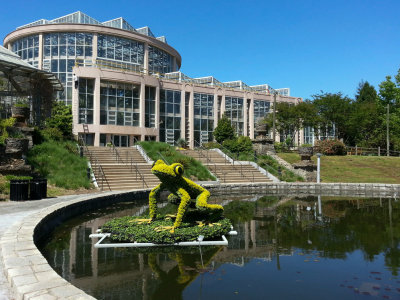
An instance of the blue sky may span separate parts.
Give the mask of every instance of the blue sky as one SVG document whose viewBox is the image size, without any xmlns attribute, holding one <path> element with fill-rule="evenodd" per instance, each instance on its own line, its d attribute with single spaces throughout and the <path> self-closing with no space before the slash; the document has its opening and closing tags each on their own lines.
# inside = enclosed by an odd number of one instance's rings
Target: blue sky
<svg viewBox="0 0 400 300">
<path fill-rule="evenodd" d="M 101 21 L 107 20 L 122 16 L 135 27 L 149 26 L 156 36 L 165 35 L 169 44 L 178 50 L 183 58 L 181 71 L 192 77 L 212 75 L 221 81 L 241 80 L 250 85 L 267 83 L 276 88 L 290 87 L 292 96 L 302 97 L 306 99 L 322 90 L 326 92 L 342 92 L 352 98 L 360 81 L 367 80 L 376 87 L 388 75 L 394 75 L 400 67 L 400 0 L 394 0 L 322 0 L 238 1 L 234 0 L 226 1 L 209 0 L 195 1 L 144 1 L 122 0 L 105 1 L 45 0 L 8 0 L 2 3 L 2 17 L 0 21 L 0 35 L 2 39 L 18 26 L 43 18 L 52 19 L 79 10 Z"/>
</svg>

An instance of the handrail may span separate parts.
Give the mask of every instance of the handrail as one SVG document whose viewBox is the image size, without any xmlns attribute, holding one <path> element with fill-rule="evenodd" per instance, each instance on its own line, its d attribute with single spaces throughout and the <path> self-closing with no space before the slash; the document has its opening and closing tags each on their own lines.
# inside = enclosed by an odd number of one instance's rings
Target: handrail
<svg viewBox="0 0 400 300">
<path fill-rule="evenodd" d="M 234 163 L 233 153 L 228 149 L 221 144 L 217 142 L 214 142 L 219 145 L 221 150 L 226 154 L 227 152 L 230 153 L 232 160 Z M 258 166 L 258 158 L 255 154 L 251 153 L 248 153 L 249 155 L 254 161 Z M 266 164 L 267 167 L 275 171 L 278 175 L 280 172 L 270 165 Z M 262 169 L 267 170 L 265 171 L 270 172 L 265 168 Z M 254 173 L 253 175 L 253 182 L 254 180 Z M 237 152 L 237 158 L 238 156 L 239 152 L 238 154 Z M 239 161 L 238 158 L 237 160 Z"/>
<path fill-rule="evenodd" d="M 113 153 L 115 153 L 115 157 L 118 164 L 120 162 L 123 164 L 129 166 L 128 164 L 129 162 L 128 155 L 128 151 L 126 154 L 126 161 L 123 160 L 117 148 L 112 141 L 110 141 L 112 148 Z M 130 163 L 130 170 L 132 174 L 133 172 L 133 166 L 135 167 L 135 171 L 136 179 L 137 181 L 137 175 L 139 175 L 139 176 L 142 181 L 142 187 L 144 187 L 146 185 L 147 188 L 148 186 L 143 175 L 139 170 L 137 166 L 137 163 L 133 164 L 133 160 L 131 156 Z"/>
<path fill-rule="evenodd" d="M 157 152 L 157 153 L 165 163 L 170 164 L 168 160 L 159 152 Z"/>
<path fill-rule="evenodd" d="M 214 167 L 214 172 L 213 172 L 216 176 L 217 172 L 217 168 L 216 163 L 212 162 L 209 157 L 208 153 L 210 152 L 206 151 L 207 155 L 204 155 L 203 150 L 204 152 L 204 147 L 201 145 L 198 146 L 200 147 L 196 148 L 201 150 L 199 152 L 202 157 L 206 158 L 207 164 L 215 166 Z M 222 172 L 223 175 L 224 173 L 224 184 L 225 182 L 225 172 Z M 198 144 L 197 141 L 194 141 L 194 142 Z M 226 161 L 225 159 L 225 163 L 226 165 Z"/>
<path fill-rule="evenodd" d="M 243 178 L 249 179 L 243 172 L 243 166 L 240 162 L 239 166 L 240 164 L 240 168 L 238 171 L 238 169 L 235 164 L 235 160 L 233 156 L 233 154 L 230 158 L 232 159 L 232 164 L 231 164 L 234 170 L 239 172 Z M 227 164 L 227 160 L 225 158 L 225 165 Z M 204 146 L 200 145 L 200 149 L 202 149 L 202 147 Z M 198 144 L 200 143 L 197 143 L 197 141 L 194 142 Z M 228 149 L 225 150 L 227 150 L 231 153 Z M 223 147 L 222 144 L 221 147 Z M 219 142 L 218 144 L 220 145 Z M 254 180 L 254 175 L 253 178 Z"/>
<path fill-rule="evenodd" d="M 139 175 L 139 176 L 142 181 L 142 187 L 147 186 L 145 187 L 149 187 L 147 183 L 144 178 L 144 177 L 139 170 L 137 166 L 137 161 L 134 165 L 133 162 L 132 156 L 130 161 L 131 165 L 131 171 L 132 173 L 132 169 L 133 165 L 135 167 L 136 175 L 136 181 L 137 179 L 137 175 Z"/>
<path fill-rule="evenodd" d="M 111 189 L 109 183 L 102 167 L 94 153 L 91 153 L 88 148 L 82 136 L 78 136 L 78 140 L 84 148 L 85 152 L 89 154 L 89 160 L 91 161 L 92 171 L 93 169 L 93 164 L 94 166 L 94 174 L 99 173 L 97 174 L 101 175 L 101 190 L 103 190 L 104 184 L 104 179 L 107 184 L 109 190 L 111 191 Z M 97 172 L 96 170 L 97 168 Z"/>
<path fill-rule="evenodd" d="M 110 141 L 111 145 L 112 145 L 111 149 L 113 153 L 114 155 L 115 153 L 115 158 L 118 164 L 120 161 L 124 164 L 126 163 L 124 162 L 119 154 L 119 153 L 116 147 L 112 141 Z"/>
</svg>

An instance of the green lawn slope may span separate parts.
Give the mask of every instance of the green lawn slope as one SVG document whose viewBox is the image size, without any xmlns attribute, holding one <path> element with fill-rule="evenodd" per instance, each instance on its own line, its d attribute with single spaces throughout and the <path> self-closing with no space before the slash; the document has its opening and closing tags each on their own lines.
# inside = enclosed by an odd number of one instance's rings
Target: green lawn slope
<svg viewBox="0 0 400 300">
<path fill-rule="evenodd" d="M 400 157 L 356 156 L 321 156 L 321 176 L 322 182 L 337 182 L 360 183 L 381 183 L 400 184 Z M 293 163 L 300 161 L 300 156 L 296 153 L 277 153 L 278 156 L 292 164 Z M 313 155 L 312 160 L 316 162 L 316 157 Z"/>
</svg>

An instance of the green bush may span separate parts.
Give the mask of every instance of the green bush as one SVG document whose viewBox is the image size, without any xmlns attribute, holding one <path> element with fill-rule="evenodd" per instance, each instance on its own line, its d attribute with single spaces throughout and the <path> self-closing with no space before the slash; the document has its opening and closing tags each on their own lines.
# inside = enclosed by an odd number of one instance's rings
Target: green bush
<svg viewBox="0 0 400 300">
<path fill-rule="evenodd" d="M 7 118 L 9 119 L 4 119 L 0 120 L 0 144 L 5 144 L 5 140 L 7 139 L 9 135 L 7 129 L 7 127 L 11 127 L 15 125 L 16 119 L 14 118 Z"/>
<path fill-rule="evenodd" d="M 337 140 L 320 140 L 315 143 L 314 150 L 314 152 L 319 153 L 321 153 L 325 155 L 346 155 L 346 146 L 341 141 Z"/>
<path fill-rule="evenodd" d="M 234 139 L 235 135 L 235 131 L 230 121 L 227 116 L 224 115 L 218 122 L 218 123 L 213 133 L 215 139 L 218 143 L 222 143 L 223 141 L 228 140 Z"/>
<path fill-rule="evenodd" d="M 86 173 L 87 165 L 87 160 L 81 157 L 76 153 L 72 153 L 70 149 L 76 148 L 75 143 L 68 142 L 47 141 L 39 145 L 35 145 L 28 153 L 28 161 L 40 175 L 47 178 L 51 184 L 68 189 L 88 188 L 92 187 Z"/>
<path fill-rule="evenodd" d="M 60 141 L 63 140 L 63 133 L 57 128 L 53 128 L 49 127 L 51 128 L 46 128 L 41 131 L 41 133 L 43 137 L 44 140 L 48 141 L 52 140 L 56 141 Z"/>
<path fill-rule="evenodd" d="M 250 138 L 246 136 L 238 136 L 240 137 L 229 140 L 225 140 L 222 145 L 230 151 L 234 153 L 248 152 L 252 152 L 252 143 Z"/>
<path fill-rule="evenodd" d="M 72 136 L 72 120 L 73 122 L 72 113 L 72 107 L 64 104 L 60 102 L 56 102 L 53 107 L 52 109 L 52 113 L 51 118 L 46 119 L 46 128 L 55 128 L 59 130 L 65 138 L 71 138 Z"/>
</svg>

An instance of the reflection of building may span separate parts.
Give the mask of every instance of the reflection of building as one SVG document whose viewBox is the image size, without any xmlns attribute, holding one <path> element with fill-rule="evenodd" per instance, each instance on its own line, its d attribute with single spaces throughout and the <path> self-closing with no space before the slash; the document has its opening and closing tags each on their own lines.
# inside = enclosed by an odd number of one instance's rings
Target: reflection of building
<svg viewBox="0 0 400 300">
<path fill-rule="evenodd" d="M 266 84 L 250 86 L 241 81 L 221 82 L 211 76 L 199 78 L 190 78 L 179 71 L 181 64 L 181 56 L 174 48 L 168 45 L 165 37 L 155 37 L 148 27 L 134 28 L 122 18 L 101 22 L 79 12 L 51 20 L 40 20 L 20 27 L 5 37 L 4 45 L 19 55 L 33 66 L 55 73 L 64 84 L 65 90 L 57 95 L 59 100 L 73 105 L 74 125 L 74 134 L 85 134 L 88 144 L 104 145 L 111 140 L 118 146 L 129 146 L 136 140 L 155 139 L 172 143 L 181 137 L 187 140 L 192 147 L 212 139 L 212 132 L 223 113 L 227 113 L 239 135 L 254 137 L 254 124 L 268 113 L 273 97 L 270 93 L 271 88 Z M 289 88 L 276 89 L 278 102 L 296 103 L 302 99 L 291 97 Z M 78 77 L 79 88 L 75 88 L 73 73 Z M 84 131 L 82 124 L 88 124 L 88 129 Z"/>
</svg>

